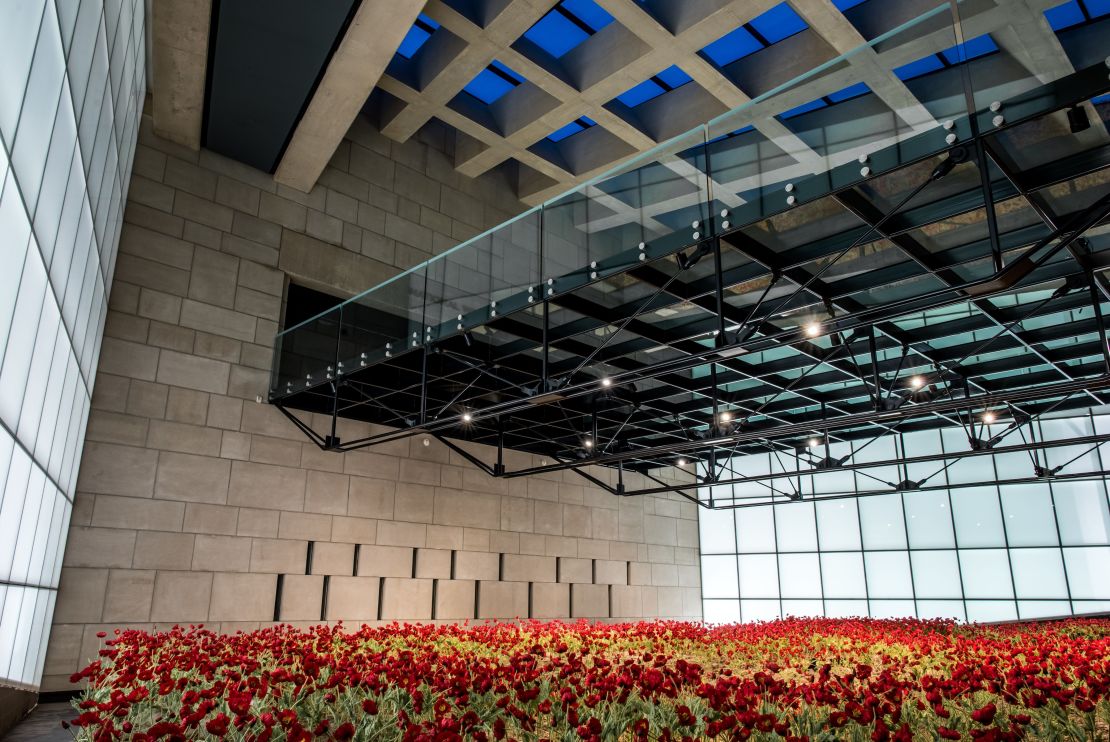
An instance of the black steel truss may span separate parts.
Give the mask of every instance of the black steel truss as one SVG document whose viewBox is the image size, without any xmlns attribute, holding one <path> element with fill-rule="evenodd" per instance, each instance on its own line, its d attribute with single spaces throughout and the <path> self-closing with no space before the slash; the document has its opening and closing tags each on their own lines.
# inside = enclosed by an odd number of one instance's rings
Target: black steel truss
<svg viewBox="0 0 1110 742">
<path fill-rule="evenodd" d="M 1000 447 L 1001 436 L 983 437 L 985 412 L 1013 421 L 1006 434 L 1041 414 L 1092 407 L 1110 398 L 1110 360 L 1101 305 L 1109 298 L 1107 243 L 1100 231 L 1110 211 L 1110 144 L 1074 145 L 1068 155 L 1024 170 L 1003 137 L 1018 130 L 1035 135 L 1051 117 L 1110 88 L 1104 65 L 1096 65 L 1007 102 L 1003 126 L 980 111 L 954 146 L 930 131 L 871 155 L 873 175 L 842 167 L 793 183 L 794 204 L 781 206 L 781 186 L 769 187 L 724 218 L 707 220 L 702 233 L 661 247 L 643 245 L 562 278 L 549 292 L 538 284 L 504 310 L 455 327 L 436 328 L 357 369 L 342 370 L 339 358 L 294 386 L 304 363 L 296 350 L 278 348 L 271 400 L 322 449 L 352 450 L 414 435 L 433 435 L 491 476 L 512 477 L 570 469 L 616 495 L 675 492 L 705 507 L 732 507 L 696 495 L 698 484 L 777 481 L 836 468 L 852 470 L 918 462 L 913 458 L 866 464 L 828 456 L 828 444 L 925 429 L 963 425 L 970 448 L 934 459 L 952 461 L 989 452 L 1034 451 L 1077 442 L 1035 440 Z M 785 471 L 756 477 L 728 476 L 732 456 L 771 451 Z M 354 440 L 339 440 L 334 422 L 342 416 L 387 425 L 393 429 Z M 543 465 L 509 469 L 505 450 L 530 452 L 550 459 Z M 296 411 L 321 412 L 332 420 L 329 434 L 314 432 Z M 684 462 L 688 483 L 662 481 L 651 472 Z M 452 439 L 495 446 L 497 460 L 490 464 Z M 650 477 L 656 486 L 625 488 L 625 471 Z M 596 475 L 595 465 L 617 470 L 615 486 Z M 906 479 L 886 490 L 929 487 Z M 1032 477 L 1080 475 L 1040 469 Z M 812 438 L 826 449 L 823 457 L 809 451 Z M 789 236 L 800 228 L 815 235 L 798 241 Z M 781 497 L 803 496 L 799 485 Z"/>
</svg>

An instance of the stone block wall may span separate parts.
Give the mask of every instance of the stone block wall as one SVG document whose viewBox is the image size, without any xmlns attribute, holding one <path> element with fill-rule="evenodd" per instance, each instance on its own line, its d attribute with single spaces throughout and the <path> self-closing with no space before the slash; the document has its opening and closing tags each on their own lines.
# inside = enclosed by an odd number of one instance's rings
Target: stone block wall
<svg viewBox="0 0 1110 742">
<path fill-rule="evenodd" d="M 255 400 L 266 395 L 271 352 L 288 277 L 343 296 L 355 293 L 512 215 L 521 208 L 497 177 L 469 180 L 453 171 L 445 133 L 432 125 L 404 146 L 389 142 L 363 122 L 356 123 L 315 189 L 307 195 L 276 186 L 269 176 L 208 152 L 192 153 L 153 136 L 148 118 L 143 121 L 127 208 L 45 670 L 44 690 L 67 689 L 69 674 L 96 655 L 99 631 L 125 626 L 152 628 L 199 622 L 224 632 L 283 622 L 455 621 L 468 619 L 700 617 L 697 511 L 680 497 L 616 498 L 571 472 L 509 480 L 491 478 L 437 442 L 417 437 L 350 453 L 322 452 L 273 407 Z M 344 439 L 367 435 L 373 426 L 345 420 L 339 432 Z"/>
</svg>

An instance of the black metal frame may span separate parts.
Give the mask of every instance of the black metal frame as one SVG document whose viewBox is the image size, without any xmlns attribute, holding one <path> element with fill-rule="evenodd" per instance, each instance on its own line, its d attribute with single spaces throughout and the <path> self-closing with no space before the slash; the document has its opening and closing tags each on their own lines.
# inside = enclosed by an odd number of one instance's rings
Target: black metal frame
<svg viewBox="0 0 1110 742">
<path fill-rule="evenodd" d="M 1110 261 L 1084 234 L 1110 216 L 1110 144 L 1023 171 L 1007 155 L 999 136 L 1093 97 L 1109 88 L 1105 66 L 1097 65 L 1007 101 L 1004 125 L 986 111 L 956 125 L 962 140 L 952 147 L 933 130 L 871 155 L 872 173 L 863 177 L 854 165 L 796 181 L 793 207 L 761 196 L 723 219 L 706 219 L 704 234 L 669 248 L 634 247 L 628 254 L 557 279 L 558 290 L 507 302 L 508 311 L 482 319 L 483 333 L 431 327 L 425 343 L 346 373 L 331 373 L 296 390 L 273 389 L 270 400 L 323 450 L 353 450 L 415 435 L 432 435 L 489 475 L 509 478 L 571 469 L 614 495 L 677 493 L 704 507 L 733 507 L 689 494 L 699 484 L 658 481 L 650 472 L 680 462 L 703 467 L 702 484 L 779 479 L 786 475 L 724 479 L 730 457 L 758 451 L 796 457 L 814 436 L 825 444 L 825 455 L 802 473 L 883 466 L 907 461 L 857 464 L 828 456 L 829 442 L 870 439 L 893 432 L 962 425 L 968 433 L 969 451 L 935 458 L 946 461 L 996 451 L 1039 450 L 1069 443 L 1043 440 L 998 448 L 1002 435 L 983 439 L 981 416 L 990 409 L 1020 424 L 1046 412 L 1088 407 L 1110 398 L 1110 357 L 1101 304 L 1110 297 L 1110 286 L 1102 272 Z M 827 202 L 854 216 L 859 226 L 779 251 L 758 240 L 753 228 L 787 218 L 791 208 Z M 928 226 L 982 210 L 986 234 L 938 252 L 919 238 Z M 1094 200 L 1067 214 L 1055 213 L 1044 190 L 1094 175 Z M 977 183 L 917 205 L 906 205 L 950 172 L 978 170 Z M 879 209 L 863 189 L 889 187 L 895 175 L 918 172 L 915 185 L 891 208 Z M 339 416 L 402 427 L 343 442 L 335 434 Z M 861 276 L 826 276 L 846 254 L 857 260 L 869 249 L 887 263 Z M 1028 206 L 1037 221 L 1008 228 L 999 224 L 994 206 L 1010 198 Z M 509 470 L 505 449 L 542 454 L 553 463 Z M 452 437 L 496 446 L 497 461 L 491 465 L 452 442 Z M 636 296 L 613 307 L 602 302 L 597 286 L 636 287 Z M 331 434 L 317 434 L 293 409 L 329 415 Z M 646 475 L 659 485 L 629 489 L 624 481 L 626 470 Z M 598 465 L 617 468 L 619 482 L 613 486 L 588 471 Z M 1069 316 L 1072 323 L 1029 328 L 1024 323 L 1051 316 Z M 911 320 L 944 309 L 964 315 L 934 323 Z M 887 300 L 870 296 L 876 286 L 911 287 Z M 664 348 L 664 360 L 645 363 L 643 356 Z M 812 338 L 799 317 L 820 323 Z M 665 312 L 678 312 L 674 321 L 646 319 Z M 786 356 L 748 360 L 786 348 Z M 899 482 L 887 492 L 913 488 L 914 482 Z M 500 344 L 487 338 L 504 334 L 515 339 Z M 1058 472 L 1035 471 L 1034 477 L 1063 476 Z"/>
</svg>

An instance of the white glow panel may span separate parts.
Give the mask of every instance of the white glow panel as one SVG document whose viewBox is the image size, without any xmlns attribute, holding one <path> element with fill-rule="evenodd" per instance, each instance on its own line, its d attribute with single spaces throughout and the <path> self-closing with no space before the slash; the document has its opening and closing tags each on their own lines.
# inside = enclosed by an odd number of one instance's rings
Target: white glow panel
<svg viewBox="0 0 1110 742">
<path fill-rule="evenodd" d="M 837 472 L 789 479 L 803 494 L 803 501 L 724 510 L 699 509 L 704 615 L 709 622 L 761 620 L 788 615 L 954 618 L 971 621 L 991 621 L 1110 611 L 1110 508 L 1106 484 L 1102 479 L 995 485 L 998 478 L 1032 477 L 1032 461 L 1026 454 L 964 457 L 934 476 L 947 462 L 916 464 L 905 474 L 892 467 Z M 856 462 L 887 461 L 908 450 L 915 456 L 968 450 L 967 436 L 961 429 L 915 432 L 857 444 Z M 1110 417 L 1081 416 L 1035 422 L 1038 440 L 1064 440 L 1110 429 Z M 1067 463 L 1067 473 L 1106 470 L 1110 461 L 1110 451 L 1083 446 L 1063 446 L 1046 452 L 1050 466 Z M 740 477 L 783 470 L 771 453 L 733 458 L 732 467 Z M 926 479 L 935 489 L 844 498 L 840 494 L 873 492 L 883 486 L 874 477 L 893 481 Z M 714 486 L 715 500 L 769 492 L 758 483 Z M 834 457 L 850 453 L 847 443 L 836 443 Z M 787 492 L 786 480 L 777 480 L 775 489 Z M 701 487 L 700 498 L 709 500 L 710 489 Z"/>
<path fill-rule="evenodd" d="M 0 23 L 0 244 L 5 266 L 0 272 L 0 682 L 33 689 L 40 681 L 70 514 L 110 283 L 145 88 L 144 3 L 140 0 L 12 0 L 4 3 Z"/>
</svg>

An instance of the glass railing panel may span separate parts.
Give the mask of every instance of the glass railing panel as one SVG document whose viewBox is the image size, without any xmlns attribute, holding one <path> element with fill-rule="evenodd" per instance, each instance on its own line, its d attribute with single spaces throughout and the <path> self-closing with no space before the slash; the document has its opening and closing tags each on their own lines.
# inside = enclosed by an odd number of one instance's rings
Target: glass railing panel
<svg viewBox="0 0 1110 742">
<path fill-rule="evenodd" d="M 823 29 L 816 29 L 825 43 L 814 43 L 814 65 L 808 72 L 775 86 L 766 82 L 753 102 L 710 121 L 707 127 L 713 215 L 724 232 L 723 220 L 733 228 L 792 210 L 837 191 L 863 183 L 876 174 L 932 157 L 970 134 L 965 96 L 957 72 L 953 78 L 938 53 L 955 45 L 958 37 L 949 3 L 894 0 L 877 9 L 871 2 L 839 14 L 830 8 Z M 937 84 L 938 70 L 945 72 L 944 85 Z"/>
<path fill-rule="evenodd" d="M 483 325 L 494 319 L 526 309 L 540 297 L 540 235 L 541 213 L 537 207 L 453 249 L 429 262 L 427 273 L 428 281 L 424 335 L 434 341 Z"/>
<path fill-rule="evenodd" d="M 271 396 L 283 396 L 300 392 L 327 383 L 336 370 L 341 313 L 337 307 L 299 324 L 278 335 L 275 347 L 275 363 L 271 378 Z"/>
<path fill-rule="evenodd" d="M 756 317 L 774 319 L 773 307 L 794 315 L 778 326 L 788 327 L 831 310 L 797 287 L 797 275 L 768 289 L 763 268 L 801 269 L 866 306 L 892 291 L 943 287 L 927 268 L 931 256 L 957 251 L 961 260 L 977 267 L 984 254 L 982 176 L 979 153 L 918 191 L 953 148 L 973 135 L 973 124 L 997 129 L 991 143 L 1003 153 L 988 168 L 996 200 L 1024 198 L 1008 167 L 1039 169 L 1041 180 L 1030 185 L 1048 204 L 1084 205 L 1106 190 L 1106 178 L 1052 179 L 1051 163 L 1105 146 L 1107 104 L 1096 94 L 1107 87 L 1105 64 L 1093 73 L 1105 19 L 1089 15 L 1073 28 L 1049 15 L 1027 19 L 1063 51 L 1047 69 L 1041 51 L 1014 44 L 1004 5 L 966 0 L 954 19 L 951 4 L 937 0 L 873 0 L 840 11 L 829 4 L 805 31 L 807 55 L 779 65 L 728 63 L 717 70 L 753 96 L 750 102 L 375 288 L 334 310 L 285 332 L 278 338 L 272 389 L 277 393 L 326 378 L 330 367 L 343 374 L 464 333 L 484 343 L 487 364 L 515 351 L 543 355 L 537 342 L 541 299 L 564 297 L 583 314 L 568 334 L 557 318 L 561 307 L 551 306 L 554 334 L 581 342 L 599 374 L 616 373 L 614 348 L 643 361 L 676 338 L 686 343 L 676 352 L 691 353 L 714 342 L 710 322 L 716 300 L 714 255 L 686 249 L 719 234 L 725 237 L 719 260 L 725 276 L 726 332 L 734 331 L 761 300 Z M 1003 231 L 1002 253 L 1034 238 L 1035 219 L 1014 220 L 995 210 Z M 1040 118 L 1035 113 L 1070 97 L 1087 116 L 1087 126 L 1066 111 Z M 955 224 L 978 224 L 952 240 L 934 231 L 938 215 Z M 899 290 L 879 284 L 861 292 L 860 278 L 872 271 L 900 282 Z M 550 353 L 547 361 L 570 378 L 581 368 Z M 636 328 L 619 326 L 632 307 Z M 643 331 L 651 343 L 640 348 L 632 336 Z M 981 109 L 974 120 L 967 114 L 970 101 Z M 621 274 L 639 266 L 635 280 Z"/>
<path fill-rule="evenodd" d="M 974 102 L 976 128 L 984 135 L 982 156 L 988 164 L 993 198 L 1000 201 L 1017 191 L 1049 227 L 1090 206 L 1110 192 L 1110 131 L 1108 127 L 1110 79 L 1107 61 L 1110 50 L 1110 6 L 1078 0 L 1056 0 L 1051 3 L 982 5 L 967 1 L 959 3 L 957 10 L 963 43 L 949 53 L 961 66 L 968 98 Z M 1002 235 L 1007 214 L 999 203 L 992 209 Z"/>
<path fill-rule="evenodd" d="M 613 171 L 544 204 L 542 238 L 544 242 L 543 276 L 546 295 L 552 296 L 572 291 L 594 280 L 626 270 L 638 263 L 670 254 L 707 236 L 704 224 L 707 214 L 708 194 L 703 131 L 699 129 L 683 135 Z"/>
<path fill-rule="evenodd" d="M 354 373 L 359 369 L 421 348 L 425 342 L 425 301 L 428 268 L 426 262 L 342 304 L 343 314 L 342 332 L 339 344 L 339 360 L 344 374 Z"/>
</svg>

